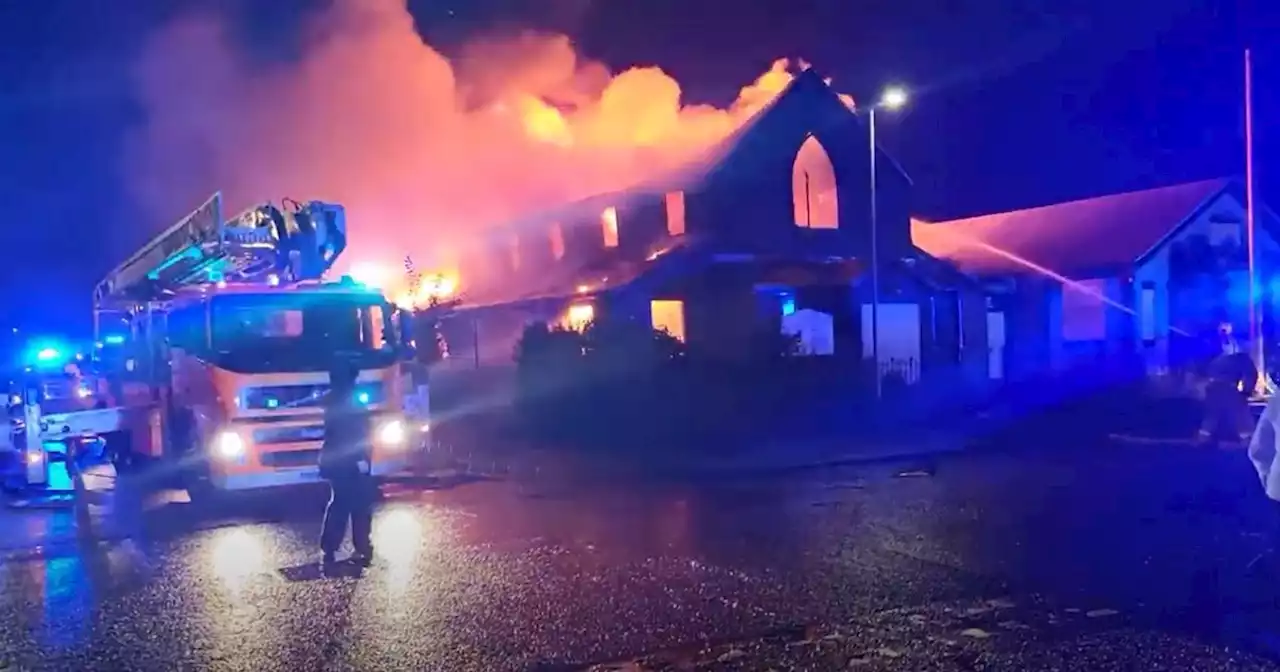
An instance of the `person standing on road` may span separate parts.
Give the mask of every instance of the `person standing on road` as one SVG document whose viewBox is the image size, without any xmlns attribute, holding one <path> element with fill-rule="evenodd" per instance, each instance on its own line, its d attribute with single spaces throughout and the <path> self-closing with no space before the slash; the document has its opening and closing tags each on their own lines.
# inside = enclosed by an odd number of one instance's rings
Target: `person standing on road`
<svg viewBox="0 0 1280 672">
<path fill-rule="evenodd" d="M 324 401 L 324 438 L 320 459 L 320 475 L 329 482 L 331 494 L 324 518 L 320 542 L 325 565 L 333 565 L 350 523 L 356 562 L 366 566 L 372 561 L 371 525 L 375 488 L 370 472 L 371 462 L 369 436 L 370 428 L 367 410 L 357 403 L 355 385 L 359 370 L 353 363 L 338 360 L 330 372 L 330 389 Z"/>
<path fill-rule="evenodd" d="M 1220 346 L 1219 353 L 1209 363 L 1204 402 L 1204 417 L 1199 433 L 1199 440 L 1206 445 L 1222 440 L 1238 445 L 1248 445 L 1254 428 L 1249 410 L 1248 401 L 1257 384 L 1258 372 L 1252 361 L 1235 340 L 1230 323 L 1224 323 L 1219 330 Z"/>
</svg>

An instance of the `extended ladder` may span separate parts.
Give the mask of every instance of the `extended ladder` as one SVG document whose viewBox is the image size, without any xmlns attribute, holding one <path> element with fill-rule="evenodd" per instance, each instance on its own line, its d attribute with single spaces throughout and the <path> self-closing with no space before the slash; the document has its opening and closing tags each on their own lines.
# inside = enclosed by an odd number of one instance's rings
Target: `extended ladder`
<svg viewBox="0 0 1280 672">
<path fill-rule="evenodd" d="M 255 206 L 228 220 L 223 221 L 221 193 L 215 193 L 204 204 L 156 237 L 108 274 L 94 290 L 94 310 L 110 309 L 113 303 L 132 304 L 164 298 L 181 288 L 213 283 L 220 280 L 255 281 L 273 273 L 285 281 L 318 280 L 332 265 L 346 245 L 345 212 L 343 206 L 315 201 L 303 204 L 294 201 L 292 211 L 285 211 L 269 203 Z"/>
</svg>

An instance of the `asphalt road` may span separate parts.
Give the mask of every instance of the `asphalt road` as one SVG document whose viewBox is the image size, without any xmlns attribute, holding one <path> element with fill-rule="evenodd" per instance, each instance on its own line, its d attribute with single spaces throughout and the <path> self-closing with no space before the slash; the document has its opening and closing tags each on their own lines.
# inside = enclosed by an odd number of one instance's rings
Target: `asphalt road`
<svg viewBox="0 0 1280 672">
<path fill-rule="evenodd" d="M 1248 561 L 1265 547 L 1271 513 L 1242 456 L 1145 447 L 1097 447 L 1071 454 L 1025 451 L 948 457 L 932 464 L 900 463 L 693 482 L 513 480 L 442 489 L 392 488 L 374 523 L 379 562 L 361 575 L 321 578 L 312 563 L 321 499 L 312 491 L 252 501 L 232 511 L 211 511 L 178 501 L 149 512 L 140 538 L 123 540 L 105 501 L 84 516 L 65 511 L 3 513 L 0 669 L 232 670 L 835 669 L 898 670 L 1277 670 L 1270 632 L 1280 641 L 1280 618 L 1272 618 L 1280 577 L 1246 573 Z"/>
</svg>

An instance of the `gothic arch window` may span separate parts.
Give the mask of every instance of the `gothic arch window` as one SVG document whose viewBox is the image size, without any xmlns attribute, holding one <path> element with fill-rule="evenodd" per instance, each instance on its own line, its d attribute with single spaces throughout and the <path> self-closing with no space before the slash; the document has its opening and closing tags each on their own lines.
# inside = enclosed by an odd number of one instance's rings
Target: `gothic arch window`
<svg viewBox="0 0 1280 672">
<path fill-rule="evenodd" d="M 836 177 L 834 167 L 826 151 L 816 138 L 810 134 L 803 142 L 797 154 L 793 168 L 793 201 L 796 225 L 803 228 L 832 229 L 838 228 L 839 220 Z"/>
</svg>

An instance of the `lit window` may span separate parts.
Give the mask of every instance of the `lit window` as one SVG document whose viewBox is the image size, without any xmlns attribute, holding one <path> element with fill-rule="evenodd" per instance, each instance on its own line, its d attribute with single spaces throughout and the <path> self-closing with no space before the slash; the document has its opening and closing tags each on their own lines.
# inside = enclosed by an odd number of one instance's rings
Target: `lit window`
<svg viewBox="0 0 1280 672">
<path fill-rule="evenodd" d="M 809 136 L 801 145 L 793 167 L 793 203 L 796 226 L 806 228 L 834 229 L 839 225 L 836 177 L 834 167 L 826 151 L 815 137 Z"/>
<path fill-rule="evenodd" d="M 362 327 L 366 332 L 366 338 L 368 345 L 375 349 L 381 349 L 386 345 L 385 322 L 386 316 L 383 311 L 381 306 L 375 305 L 369 307 L 367 313 L 363 316 L 362 323 Z"/>
<path fill-rule="evenodd" d="M 654 329 L 663 331 L 679 341 L 684 342 L 686 337 L 684 319 L 684 306 L 681 300 L 652 300 L 651 305 L 651 321 Z"/>
<path fill-rule="evenodd" d="M 608 248 L 613 248 L 618 247 L 619 242 L 618 225 L 618 217 L 616 208 L 611 206 L 605 209 L 601 216 L 604 246 Z"/>
<path fill-rule="evenodd" d="M 558 260 L 564 257 L 565 251 L 565 243 L 563 229 L 560 223 L 555 223 L 551 225 L 550 234 L 550 246 L 553 259 Z"/>
<path fill-rule="evenodd" d="M 566 328 L 578 331 L 582 331 L 594 320 L 594 309 L 592 304 L 575 304 L 569 307 L 561 324 Z"/>
<path fill-rule="evenodd" d="M 796 302 L 794 296 L 784 293 L 781 297 L 781 315 L 785 317 L 794 314 L 796 311 Z"/>
<path fill-rule="evenodd" d="M 685 199 L 683 191 L 666 193 L 665 199 L 667 223 L 667 229 L 669 234 L 673 236 L 678 236 L 685 233 Z"/>
</svg>

